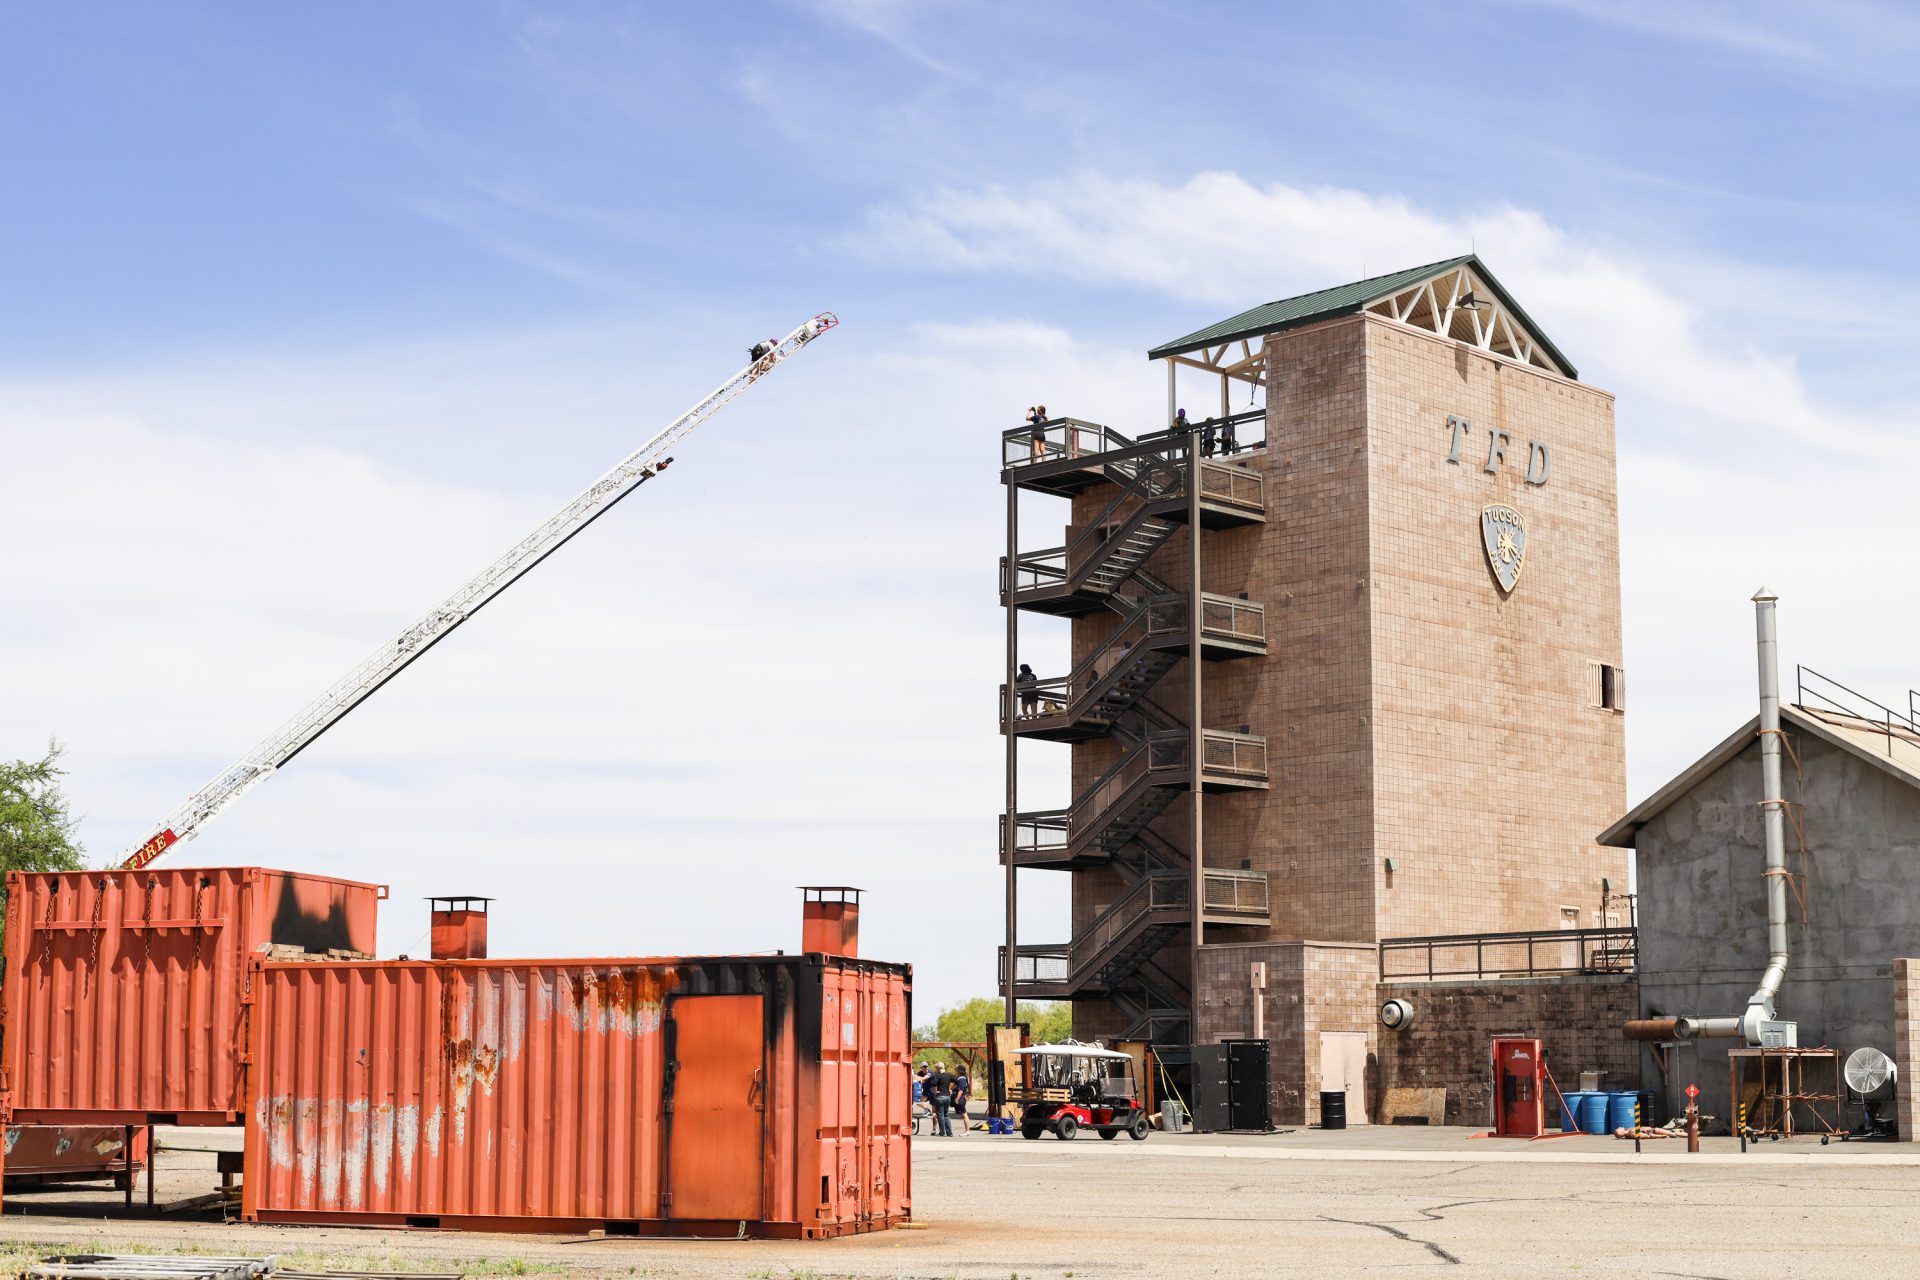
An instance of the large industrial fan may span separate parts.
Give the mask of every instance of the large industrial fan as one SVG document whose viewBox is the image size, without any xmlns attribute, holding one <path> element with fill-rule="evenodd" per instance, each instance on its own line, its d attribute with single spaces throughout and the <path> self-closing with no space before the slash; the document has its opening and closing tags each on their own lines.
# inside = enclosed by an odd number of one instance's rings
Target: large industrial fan
<svg viewBox="0 0 1920 1280">
<path fill-rule="evenodd" d="M 1897 1066 L 1890 1057 L 1876 1048 L 1862 1047 L 1851 1054 L 1844 1065 L 1843 1072 L 1847 1086 L 1858 1098 L 1863 1110 L 1863 1126 L 1853 1136 L 1865 1138 L 1893 1138 L 1895 1127 L 1881 1116 L 1880 1109 L 1891 1096 L 1897 1077 Z"/>
</svg>

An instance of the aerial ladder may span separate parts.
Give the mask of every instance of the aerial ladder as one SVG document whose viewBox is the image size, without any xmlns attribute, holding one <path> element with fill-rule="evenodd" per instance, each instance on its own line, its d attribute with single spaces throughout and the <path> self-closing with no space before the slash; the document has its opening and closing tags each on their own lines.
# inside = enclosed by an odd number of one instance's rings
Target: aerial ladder
<svg viewBox="0 0 1920 1280">
<path fill-rule="evenodd" d="M 176 808 L 150 834 L 124 852 L 120 866 L 124 871 L 144 868 L 176 844 L 194 838 L 214 818 L 306 748 L 331 727 L 530 570 L 623 499 L 668 468 L 674 446 L 773 369 L 839 323 L 831 312 L 813 317 L 781 339 L 755 345 L 749 364 L 632 452 L 390 642 L 382 646 Z"/>
</svg>

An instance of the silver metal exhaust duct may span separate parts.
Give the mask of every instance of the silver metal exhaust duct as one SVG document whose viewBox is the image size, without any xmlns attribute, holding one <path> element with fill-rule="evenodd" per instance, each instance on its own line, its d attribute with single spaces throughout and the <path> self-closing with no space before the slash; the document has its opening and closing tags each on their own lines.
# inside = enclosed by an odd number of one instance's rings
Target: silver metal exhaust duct
<svg viewBox="0 0 1920 1280">
<path fill-rule="evenodd" d="M 1743 1015 L 1728 1017 L 1686 1016 L 1630 1021 L 1624 1030 L 1631 1039 L 1689 1041 L 1700 1038 L 1743 1037 L 1750 1046 L 1763 1045 L 1762 1024 L 1776 1019 L 1776 999 L 1788 968 L 1789 950 L 1786 903 L 1785 816 L 1781 761 L 1780 703 L 1776 611 L 1778 597 L 1763 587 L 1751 598 L 1755 604 L 1760 708 L 1759 725 L 1763 778 L 1764 871 L 1768 928 L 1768 963 Z"/>
<path fill-rule="evenodd" d="M 1762 809 L 1765 850 L 1765 881 L 1769 954 L 1767 966 L 1741 1020 L 1741 1031 L 1750 1045 L 1761 1045 L 1761 1023 L 1776 1018 L 1776 999 L 1787 970 L 1789 954 L 1785 844 L 1785 806 L 1782 781 L 1779 678 L 1776 614 L 1777 596 L 1763 587 L 1755 594 L 1760 704 L 1760 739 L 1763 779 Z"/>
</svg>

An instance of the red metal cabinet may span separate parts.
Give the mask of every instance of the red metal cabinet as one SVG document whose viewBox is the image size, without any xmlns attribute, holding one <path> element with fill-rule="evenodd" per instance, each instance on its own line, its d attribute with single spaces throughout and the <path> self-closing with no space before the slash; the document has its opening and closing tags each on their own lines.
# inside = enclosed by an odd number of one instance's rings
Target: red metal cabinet
<svg viewBox="0 0 1920 1280">
<path fill-rule="evenodd" d="M 1492 1043 L 1494 1086 L 1495 1133 L 1499 1136 L 1532 1138 L 1545 1132 L 1544 1098 L 1546 1087 L 1541 1040 L 1528 1038 L 1496 1037 Z"/>
</svg>

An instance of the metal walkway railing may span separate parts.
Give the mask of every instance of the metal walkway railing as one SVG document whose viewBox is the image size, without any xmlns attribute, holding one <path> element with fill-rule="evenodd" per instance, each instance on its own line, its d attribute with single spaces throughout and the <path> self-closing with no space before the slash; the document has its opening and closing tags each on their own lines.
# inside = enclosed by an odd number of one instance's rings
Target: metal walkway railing
<svg viewBox="0 0 1920 1280">
<path fill-rule="evenodd" d="M 1485 979 L 1574 974 L 1631 973 L 1637 964 L 1637 928 L 1611 927 L 1425 936 L 1384 939 L 1379 944 L 1381 980 L 1422 981 L 1457 978 Z"/>
</svg>

